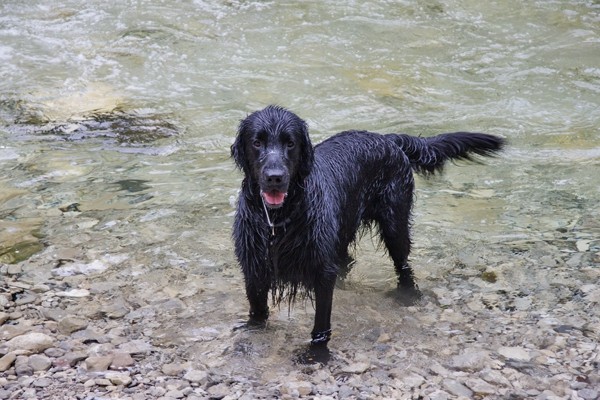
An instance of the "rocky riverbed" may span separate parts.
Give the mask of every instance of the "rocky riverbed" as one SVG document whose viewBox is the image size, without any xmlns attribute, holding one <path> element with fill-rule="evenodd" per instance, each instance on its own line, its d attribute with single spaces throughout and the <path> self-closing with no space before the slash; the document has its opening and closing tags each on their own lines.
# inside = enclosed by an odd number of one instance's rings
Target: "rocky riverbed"
<svg viewBox="0 0 600 400">
<path fill-rule="evenodd" d="M 140 209 L 105 212 L 86 210 L 84 206 L 46 209 L 42 228 L 44 249 L 25 260 L 1 264 L 0 323 L 0 399 L 257 399 L 261 398 L 372 399 L 501 399 L 512 398 L 565 399 L 598 399 L 600 384 L 600 254 L 595 239 L 584 233 L 596 230 L 592 217 L 582 221 L 570 231 L 557 230 L 540 239 L 522 239 L 482 245 L 474 241 L 455 248 L 443 248 L 417 236 L 414 260 L 424 299 L 416 306 L 401 308 L 382 290 L 374 290 L 352 282 L 336 291 L 333 316 L 334 334 L 331 344 L 331 360 L 326 364 L 295 364 L 295 357 L 307 344 L 313 311 L 309 301 L 275 308 L 267 329 L 254 331 L 238 329 L 247 313 L 242 280 L 232 256 L 229 234 L 230 204 L 196 214 L 176 209 Z M 210 229 L 210 241 L 201 231 Z"/>
</svg>

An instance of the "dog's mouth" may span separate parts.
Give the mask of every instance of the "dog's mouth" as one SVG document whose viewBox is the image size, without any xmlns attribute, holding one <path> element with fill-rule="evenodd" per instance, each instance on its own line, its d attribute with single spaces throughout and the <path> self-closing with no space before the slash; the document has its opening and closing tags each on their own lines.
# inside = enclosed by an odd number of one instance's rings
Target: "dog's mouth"
<svg viewBox="0 0 600 400">
<path fill-rule="evenodd" d="M 265 204 L 271 208 L 277 208 L 282 206 L 286 197 L 287 197 L 287 193 L 278 191 L 260 191 Z"/>
</svg>

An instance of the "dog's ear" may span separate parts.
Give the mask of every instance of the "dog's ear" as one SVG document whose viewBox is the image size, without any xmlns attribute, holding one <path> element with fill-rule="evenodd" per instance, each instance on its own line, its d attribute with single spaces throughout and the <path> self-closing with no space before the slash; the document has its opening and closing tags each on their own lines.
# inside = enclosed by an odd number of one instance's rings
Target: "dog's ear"
<svg viewBox="0 0 600 400">
<path fill-rule="evenodd" d="M 242 170 L 247 175 L 249 170 L 248 161 L 245 152 L 246 143 L 245 138 L 247 136 L 248 124 L 247 119 L 243 119 L 240 123 L 235 141 L 231 146 L 231 155 L 237 167 Z"/>
<path fill-rule="evenodd" d="M 308 127 L 306 122 L 302 121 L 301 130 L 302 140 L 300 152 L 301 161 L 298 172 L 302 179 L 306 178 L 311 172 L 314 160 L 314 152 L 312 144 L 309 137 Z"/>
</svg>

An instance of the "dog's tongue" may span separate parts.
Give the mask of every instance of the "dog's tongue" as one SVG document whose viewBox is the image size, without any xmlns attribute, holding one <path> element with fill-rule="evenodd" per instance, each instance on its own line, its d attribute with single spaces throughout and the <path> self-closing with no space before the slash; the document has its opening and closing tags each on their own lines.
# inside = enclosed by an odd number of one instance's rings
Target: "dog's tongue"
<svg viewBox="0 0 600 400">
<path fill-rule="evenodd" d="M 285 193 L 281 192 L 274 191 L 272 192 L 263 192 L 263 197 L 268 204 L 273 205 L 279 205 L 283 203 L 285 198 Z"/>
</svg>

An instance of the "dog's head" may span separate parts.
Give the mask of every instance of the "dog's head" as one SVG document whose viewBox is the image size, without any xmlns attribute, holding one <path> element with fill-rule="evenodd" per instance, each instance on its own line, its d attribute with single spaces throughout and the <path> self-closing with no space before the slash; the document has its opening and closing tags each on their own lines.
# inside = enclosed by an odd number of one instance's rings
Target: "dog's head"
<svg viewBox="0 0 600 400">
<path fill-rule="evenodd" d="M 291 183 L 295 180 L 301 182 L 310 172 L 313 162 L 313 149 L 308 134 L 307 124 L 295 114 L 283 108 L 276 106 L 269 106 L 264 109 L 253 113 L 241 121 L 235 142 L 231 147 L 231 153 L 237 166 L 242 169 L 248 179 L 257 183 L 264 201 L 269 208 L 278 208 L 282 206 Z"/>
</svg>

